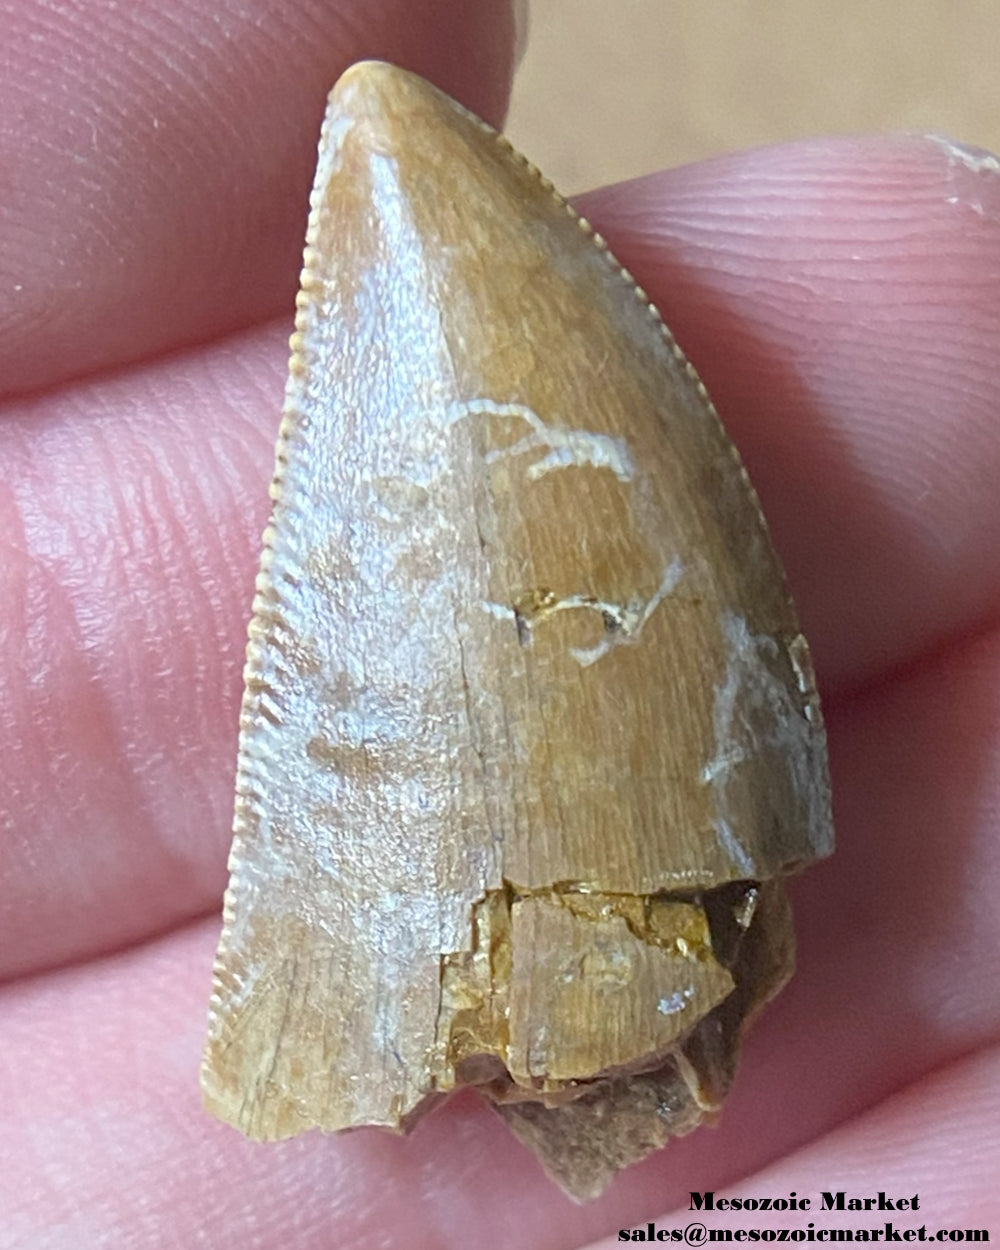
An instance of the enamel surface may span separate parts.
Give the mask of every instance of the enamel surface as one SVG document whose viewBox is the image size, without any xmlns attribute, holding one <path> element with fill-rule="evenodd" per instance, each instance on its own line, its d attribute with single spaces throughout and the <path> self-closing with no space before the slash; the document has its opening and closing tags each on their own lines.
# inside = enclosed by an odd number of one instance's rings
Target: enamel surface
<svg viewBox="0 0 1000 1250">
<path fill-rule="evenodd" d="M 485 125 L 415 76 L 371 62 L 350 69 L 333 91 L 321 141 L 275 482 L 248 648 L 232 858 L 203 1081 L 208 1107 L 256 1138 L 369 1124 L 405 1129 L 438 1092 L 478 1083 L 567 1188 L 582 1196 L 717 1105 L 731 1078 L 742 1020 L 790 974 L 793 943 L 779 875 L 832 849 L 824 737 L 807 652 L 751 486 L 696 377 L 631 279 L 543 180 Z"/>
</svg>

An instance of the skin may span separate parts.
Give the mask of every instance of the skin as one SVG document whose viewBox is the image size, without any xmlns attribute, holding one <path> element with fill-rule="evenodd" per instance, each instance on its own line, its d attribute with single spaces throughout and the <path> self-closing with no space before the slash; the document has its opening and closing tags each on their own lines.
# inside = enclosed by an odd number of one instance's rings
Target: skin
<svg viewBox="0 0 1000 1250">
<path fill-rule="evenodd" d="M 574 1208 L 486 1108 L 460 1095 L 405 1141 L 372 1132 L 255 1146 L 200 1110 L 197 1074 L 226 857 L 244 630 L 263 523 L 313 150 L 326 87 L 359 55 L 397 58 L 499 122 L 512 63 L 510 14 L 493 2 L 239 4 L 170 6 L 68 3 L 57 22 L 49 4 L 6 3 L 0 49 L 0 239 L 0 467 L 0 1109 L 0 1247 L 351 1246 L 557 1250 L 602 1242 L 625 1225 L 684 1226 L 689 1191 L 921 1194 L 921 1213 L 895 1217 L 901 1226 L 1000 1228 L 1000 986 L 993 956 L 1000 939 L 1000 490 L 1000 171 L 984 154 L 930 138 L 825 139 L 737 155 L 592 193 L 580 205 L 654 299 L 704 377 L 757 485 L 814 650 L 829 726 L 839 840 L 837 855 L 793 884 L 800 936 L 799 975 L 756 1025 L 720 1128 L 696 1133 L 621 1176 L 599 1202 Z M 711 1226 L 778 1227 L 794 1219 L 716 1215 Z"/>
</svg>

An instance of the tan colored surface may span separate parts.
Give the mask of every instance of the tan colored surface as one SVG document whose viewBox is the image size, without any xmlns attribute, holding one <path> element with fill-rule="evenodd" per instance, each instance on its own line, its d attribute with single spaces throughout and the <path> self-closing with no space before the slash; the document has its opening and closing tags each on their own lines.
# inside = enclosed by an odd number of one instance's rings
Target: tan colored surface
<svg viewBox="0 0 1000 1250">
<path fill-rule="evenodd" d="M 443 1090 L 474 1083 L 502 1102 L 553 1102 L 548 1120 L 587 1093 L 591 1128 L 568 1156 L 559 1133 L 509 1115 L 570 1193 L 591 1196 L 620 1168 L 718 1104 L 731 1079 L 744 1022 L 790 974 L 793 939 L 780 876 L 832 849 L 825 741 L 807 651 L 753 492 L 703 389 L 646 299 L 588 228 L 497 135 L 416 76 L 370 63 L 350 69 L 337 86 L 324 124 L 267 534 L 254 604 L 241 723 L 234 838 L 204 1075 L 207 1105 L 248 1134 L 264 1139 L 371 1124 L 405 1130 Z M 640 1073 L 639 1104 L 622 1074 Z M 621 1133 L 642 1111 L 646 1131 Z"/>
<path fill-rule="evenodd" d="M 513 141 L 567 194 L 729 150 L 815 134 L 884 130 L 937 131 L 982 147 L 1000 148 L 1000 5 L 994 0 L 533 0 L 527 53 L 516 83 L 507 132 Z"/>
</svg>

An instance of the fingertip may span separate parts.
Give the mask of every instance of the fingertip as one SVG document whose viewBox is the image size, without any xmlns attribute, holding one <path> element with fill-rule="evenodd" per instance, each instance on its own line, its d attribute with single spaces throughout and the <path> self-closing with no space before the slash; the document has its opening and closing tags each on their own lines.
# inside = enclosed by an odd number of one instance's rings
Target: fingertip
<svg viewBox="0 0 1000 1250">
<path fill-rule="evenodd" d="M 503 120 L 514 65 L 515 17 L 512 0 L 305 0 L 289 7 L 253 0 L 206 6 L 198 0 L 181 0 L 169 7 L 146 0 L 115 7 L 96 0 L 77 0 L 55 21 L 40 0 L 18 4 L 0 28 L 0 165 L 7 173 L 2 216 L 5 244 L 0 261 L 0 377 L 8 395 L 243 328 L 291 306 L 300 262 L 308 192 L 325 95 L 343 69 L 360 58 L 380 58 L 413 69 L 496 125 Z"/>
</svg>

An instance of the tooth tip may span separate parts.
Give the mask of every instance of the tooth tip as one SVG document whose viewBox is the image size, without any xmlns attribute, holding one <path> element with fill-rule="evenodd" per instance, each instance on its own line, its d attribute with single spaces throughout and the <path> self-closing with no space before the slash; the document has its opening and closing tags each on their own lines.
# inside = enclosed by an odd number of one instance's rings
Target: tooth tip
<svg viewBox="0 0 1000 1250">
<path fill-rule="evenodd" d="M 330 93 L 330 104 L 339 110 L 354 117 L 382 117 L 403 112 L 403 103 L 416 97 L 437 97 L 441 94 L 417 75 L 391 63 L 374 59 L 355 62 L 343 72 Z"/>
</svg>

